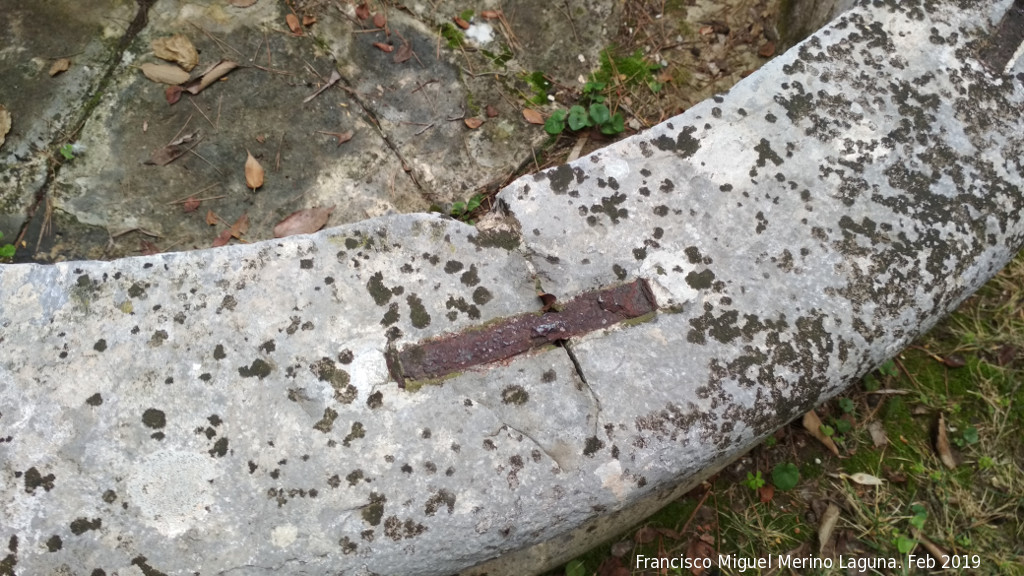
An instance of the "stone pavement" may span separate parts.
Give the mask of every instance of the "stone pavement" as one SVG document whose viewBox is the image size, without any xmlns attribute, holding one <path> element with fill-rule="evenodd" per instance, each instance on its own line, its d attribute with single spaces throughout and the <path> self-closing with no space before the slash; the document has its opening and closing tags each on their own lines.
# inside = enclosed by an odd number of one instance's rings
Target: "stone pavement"
<svg viewBox="0 0 1024 576">
<path fill-rule="evenodd" d="M 1011 1 L 980 6 L 953 1 L 928 5 L 906 2 L 858 7 L 735 87 L 671 120 L 571 163 L 521 178 L 500 192 L 495 210 L 473 227 L 436 214 L 385 215 L 306 236 L 117 260 L 0 267 L 0 499 L 0 573 L 183 574 L 517 574 L 538 572 L 567 560 L 655 510 L 895 353 L 992 276 L 1023 244 L 1024 63 L 1019 59 L 1020 31 L 999 25 Z M 576 303 L 589 297 L 608 327 L 579 331 Z M 484 365 L 479 357 L 523 339 L 526 325 L 530 349 Z M 432 347 L 452 345 L 439 361 L 426 371 Z"/>
</svg>

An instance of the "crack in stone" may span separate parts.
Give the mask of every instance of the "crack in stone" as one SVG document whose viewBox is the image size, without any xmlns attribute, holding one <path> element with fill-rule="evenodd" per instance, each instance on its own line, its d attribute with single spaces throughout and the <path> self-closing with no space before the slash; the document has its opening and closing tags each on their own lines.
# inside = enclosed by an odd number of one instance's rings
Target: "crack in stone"
<svg viewBox="0 0 1024 576">
<path fill-rule="evenodd" d="M 594 420 L 594 428 L 592 436 L 597 436 L 600 429 L 600 420 L 602 409 L 601 401 L 587 380 L 582 367 L 581 363 L 572 348 L 572 343 L 568 340 L 563 342 L 562 346 L 574 367 L 576 373 L 583 385 L 589 392 L 596 408 L 596 412 Z"/>
</svg>

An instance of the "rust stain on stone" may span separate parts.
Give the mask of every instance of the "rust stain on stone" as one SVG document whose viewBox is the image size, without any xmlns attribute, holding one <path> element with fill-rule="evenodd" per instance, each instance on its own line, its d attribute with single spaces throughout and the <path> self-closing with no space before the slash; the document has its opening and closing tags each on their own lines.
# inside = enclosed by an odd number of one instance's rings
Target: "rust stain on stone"
<svg viewBox="0 0 1024 576">
<path fill-rule="evenodd" d="M 578 336 L 630 319 L 638 318 L 656 312 L 657 304 L 646 280 L 640 279 L 631 283 L 607 289 L 586 292 L 563 304 L 558 312 L 523 314 L 457 333 L 407 346 L 400 351 L 391 349 L 387 356 L 389 371 L 403 389 L 407 380 L 420 381 L 441 378 L 475 366 L 506 360 L 537 347 Z"/>
</svg>

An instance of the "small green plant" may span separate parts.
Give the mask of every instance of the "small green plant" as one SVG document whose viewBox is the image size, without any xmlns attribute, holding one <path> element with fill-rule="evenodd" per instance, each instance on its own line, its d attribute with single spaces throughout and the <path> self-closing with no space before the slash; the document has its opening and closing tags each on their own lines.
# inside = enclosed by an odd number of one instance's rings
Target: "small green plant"
<svg viewBox="0 0 1024 576">
<path fill-rule="evenodd" d="M 14 245 L 8 243 L 6 244 L 0 244 L 0 260 L 9 260 L 13 258 L 15 254 L 16 249 Z M 0 240 L 3 240 L 3 235 L 4 234 L 0 233 Z"/>
<path fill-rule="evenodd" d="M 842 418 L 834 419 L 832 422 L 836 433 L 840 435 L 845 435 L 849 433 L 852 428 L 852 424 L 847 420 Z"/>
<path fill-rule="evenodd" d="M 977 428 L 973 426 L 968 426 L 962 433 L 960 436 L 955 436 L 952 440 L 959 448 L 963 448 L 969 445 L 973 445 L 979 443 L 979 436 Z"/>
<path fill-rule="evenodd" d="M 927 510 L 922 504 L 913 504 L 910 508 L 914 515 L 909 519 L 909 523 L 918 530 L 922 530 L 927 518 Z"/>
<path fill-rule="evenodd" d="M 747 487 L 754 491 L 758 490 L 765 485 L 765 480 L 764 480 L 760 471 L 756 471 L 756 475 L 750 472 L 747 473 L 747 477 L 744 483 Z"/>
<path fill-rule="evenodd" d="M 470 214 L 480 206 L 484 197 L 482 194 L 475 194 L 466 202 L 460 201 L 453 203 L 450 213 L 451 216 L 459 220 L 466 221 Z"/>
<path fill-rule="evenodd" d="M 74 145 L 70 143 L 67 143 L 60 147 L 59 151 L 64 158 L 69 161 L 75 159 Z"/>
<path fill-rule="evenodd" d="M 449 22 L 444 24 L 441 28 L 441 35 L 447 42 L 450 49 L 458 49 L 465 44 L 465 36 L 455 25 Z"/>
<path fill-rule="evenodd" d="M 893 541 L 901 555 L 909 554 L 917 545 L 917 541 L 913 539 L 896 532 L 896 535 Z"/>
<path fill-rule="evenodd" d="M 878 370 L 883 375 L 892 377 L 898 375 L 899 372 L 893 359 L 889 359 L 879 366 Z"/>
<path fill-rule="evenodd" d="M 779 489 L 785 491 L 793 489 L 799 481 L 800 475 L 799 470 L 795 464 L 787 462 L 777 464 L 772 471 L 772 480 L 774 485 Z"/>
<path fill-rule="evenodd" d="M 577 559 L 573 560 L 566 564 L 565 569 L 565 576 L 585 576 L 586 572 L 584 563 L 581 560 Z"/>
<path fill-rule="evenodd" d="M 589 106 L 589 110 L 578 104 L 571 107 L 568 112 L 564 110 L 556 110 L 545 123 L 545 130 L 552 135 L 560 134 L 567 126 L 575 132 L 589 127 L 597 127 L 603 134 L 610 135 L 621 133 L 624 129 L 624 118 L 621 112 L 617 112 L 613 115 L 606 105 L 602 103 L 594 103 Z"/>
<path fill-rule="evenodd" d="M 855 403 L 849 398 L 844 397 L 839 399 L 838 404 L 840 408 L 844 414 L 852 414 L 855 409 Z"/>
<path fill-rule="evenodd" d="M 819 431 L 825 436 L 830 438 L 835 435 L 835 430 L 833 427 L 826 424 L 822 424 L 819 428 Z"/>
</svg>

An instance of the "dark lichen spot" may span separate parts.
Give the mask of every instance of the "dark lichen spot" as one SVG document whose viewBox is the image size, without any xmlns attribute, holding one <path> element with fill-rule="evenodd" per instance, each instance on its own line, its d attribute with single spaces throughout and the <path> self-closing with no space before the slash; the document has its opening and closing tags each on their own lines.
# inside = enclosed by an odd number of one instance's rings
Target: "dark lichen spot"
<svg viewBox="0 0 1024 576">
<path fill-rule="evenodd" d="M 339 540 L 339 545 L 341 549 L 343 555 L 348 555 L 353 553 L 357 551 L 358 546 L 354 541 L 353 543 L 347 535 Z"/>
<path fill-rule="evenodd" d="M 364 479 L 364 472 L 360 469 L 356 469 L 351 472 L 346 476 L 346 480 L 350 487 L 356 485 Z M 337 475 L 333 477 L 337 480 Z M 337 487 L 337 484 L 332 487 Z"/>
<path fill-rule="evenodd" d="M 360 246 L 361 243 L 359 239 L 355 238 L 346 238 L 345 245 L 348 250 L 353 250 Z"/>
<path fill-rule="evenodd" d="M 653 208 L 653 213 L 658 216 L 663 216 L 661 217 L 667 216 L 669 212 L 669 208 L 664 205 L 660 205 Z"/>
<path fill-rule="evenodd" d="M 444 271 L 449 274 L 453 274 L 462 270 L 464 267 L 463 263 L 454 260 L 450 260 L 445 263 Z"/>
<path fill-rule="evenodd" d="M 521 385 L 509 385 L 504 388 L 502 392 L 502 402 L 505 404 L 523 405 L 529 400 L 529 394 Z"/>
<path fill-rule="evenodd" d="M 236 307 L 238 303 L 235 297 L 231 295 L 225 295 L 222 300 L 220 305 L 215 312 L 219 314 L 222 310 L 226 309 L 232 312 Z"/>
<path fill-rule="evenodd" d="M 567 165 L 561 165 L 555 168 L 539 174 L 547 176 L 552 190 L 556 195 L 561 195 L 566 193 L 570 184 L 572 183 L 574 174 L 572 168 Z"/>
<path fill-rule="evenodd" d="M 628 218 L 628 210 L 625 208 L 617 208 L 626 201 L 626 195 L 622 193 L 618 193 L 608 197 L 601 197 L 601 204 L 595 204 L 590 207 L 591 213 L 602 213 L 608 216 L 612 220 L 613 224 L 618 224 L 619 220 Z"/>
<path fill-rule="evenodd" d="M 605 443 L 595 436 L 586 439 L 583 454 L 585 456 L 590 457 L 605 447 Z"/>
<path fill-rule="evenodd" d="M 392 296 L 393 292 L 384 285 L 383 280 L 383 274 L 380 272 L 376 272 L 370 279 L 367 284 L 367 289 L 374 301 L 379 306 L 383 306 L 389 301 Z"/>
<path fill-rule="evenodd" d="M 153 334 L 150 340 L 149 345 L 152 347 L 156 347 L 161 346 L 163 342 L 167 340 L 169 336 L 166 330 L 156 330 Z"/>
<path fill-rule="evenodd" d="M 687 283 L 692 287 L 699 290 L 711 288 L 716 275 L 710 270 L 706 270 L 699 273 L 692 271 L 688 273 L 685 279 Z"/>
<path fill-rule="evenodd" d="M 53 535 L 46 541 L 46 545 L 49 552 L 56 552 L 62 548 L 62 540 L 59 535 Z"/>
<path fill-rule="evenodd" d="M 557 378 L 557 372 L 553 369 L 549 369 L 543 373 L 541 378 L 542 382 L 547 383 L 554 382 Z"/>
<path fill-rule="evenodd" d="M 645 246 L 641 248 L 636 248 L 632 250 L 633 255 L 636 260 L 644 260 L 647 256 L 647 251 Z"/>
<path fill-rule="evenodd" d="M 87 398 L 86 403 L 91 406 L 99 406 L 103 404 L 103 400 L 100 393 L 96 393 Z"/>
<path fill-rule="evenodd" d="M 415 522 L 411 519 L 407 519 L 403 524 L 397 516 L 391 516 L 384 521 L 384 534 L 396 542 L 403 538 L 410 539 L 426 531 L 426 527 L 421 524 Z"/>
<path fill-rule="evenodd" d="M 691 136 L 698 128 L 691 126 L 687 126 L 680 132 L 675 140 L 667 135 L 662 135 L 652 142 L 656 147 L 663 151 L 671 151 L 675 152 L 684 158 L 691 156 L 700 148 L 700 141 Z"/>
<path fill-rule="evenodd" d="M 211 456 L 216 457 L 222 457 L 226 455 L 228 451 L 228 438 L 222 437 L 216 441 L 213 447 L 208 452 Z"/>
<path fill-rule="evenodd" d="M 327 433 L 333 429 L 333 424 L 338 415 L 336 411 L 328 407 L 324 411 L 323 418 L 315 424 L 313 428 L 322 432 Z"/>
<path fill-rule="evenodd" d="M 264 343 L 260 345 L 259 350 L 266 353 L 273 353 L 276 349 L 276 345 L 273 340 L 269 340 L 264 342 Z"/>
<path fill-rule="evenodd" d="M 453 513 L 456 500 L 455 494 L 444 489 L 440 489 L 431 496 L 426 502 L 424 511 L 427 516 L 433 516 L 442 506 L 446 506 L 449 514 Z"/>
<path fill-rule="evenodd" d="M 383 326 L 389 326 L 396 323 L 400 318 L 399 306 L 395 303 L 391 303 L 388 310 L 381 319 L 380 324 Z"/>
<path fill-rule="evenodd" d="M 313 260 L 311 259 L 300 259 L 300 269 L 312 269 L 313 267 Z"/>
<path fill-rule="evenodd" d="M 499 248 L 510 251 L 519 247 L 521 239 L 517 233 L 510 230 L 492 229 L 481 231 L 477 236 L 469 235 L 466 240 L 480 248 Z"/>
<path fill-rule="evenodd" d="M 80 517 L 70 523 L 70 529 L 75 536 L 80 535 L 87 531 L 100 529 L 102 525 L 102 520 L 99 518 L 95 518 L 91 520 L 84 517 Z"/>
<path fill-rule="evenodd" d="M 107 489 L 102 496 L 102 500 L 107 504 L 111 504 L 117 500 L 117 495 L 115 491 Z"/>
<path fill-rule="evenodd" d="M 662 183 L 660 184 L 659 189 L 662 193 L 671 193 L 675 187 L 673 182 L 668 179 L 664 179 Z"/>
<path fill-rule="evenodd" d="M 133 298 L 137 298 L 144 297 L 146 292 L 144 287 L 140 283 L 136 282 L 129 287 L 128 292 L 129 296 Z M 83 286 L 82 281 L 83 276 L 78 279 L 78 284 L 80 287 Z M 88 276 L 84 276 L 85 280 L 88 281 Z"/>
<path fill-rule="evenodd" d="M 474 286 L 480 282 L 477 268 L 475 265 L 471 265 L 470 269 L 466 272 L 461 275 L 460 280 L 464 285 L 469 286 Z"/>
<path fill-rule="evenodd" d="M 242 366 L 238 368 L 239 375 L 244 378 L 255 377 L 262 379 L 268 376 L 272 371 L 270 364 L 261 359 L 256 358 L 249 367 Z"/>
<path fill-rule="evenodd" d="M 214 350 L 213 355 L 216 360 L 220 360 L 226 358 L 226 354 L 224 348 L 222 344 L 216 345 Z"/>
<path fill-rule="evenodd" d="M 623 267 L 618 264 L 614 264 L 612 268 L 615 275 L 619 280 L 624 280 L 627 276 L 627 271 Z"/>
<path fill-rule="evenodd" d="M 132 560 L 131 564 L 136 566 L 140 569 L 144 576 L 168 576 L 163 572 L 155 569 L 148 564 L 146 557 L 140 555 Z"/>
<path fill-rule="evenodd" d="M 412 466 L 407 463 L 406 463 L 401 466 L 400 470 L 404 473 L 408 474 L 412 474 L 413 470 Z"/>
<path fill-rule="evenodd" d="M 371 409 L 377 409 L 381 407 L 383 403 L 381 398 L 383 397 L 382 392 L 378 391 L 373 393 L 368 397 L 367 402 L 367 406 Z"/>
<path fill-rule="evenodd" d="M 484 449 L 489 450 L 487 451 L 492 451 L 497 449 L 497 447 L 493 441 L 489 439 L 484 439 L 482 443 Z"/>
<path fill-rule="evenodd" d="M 486 304 L 491 301 L 493 297 L 489 290 L 481 286 L 475 289 L 472 295 L 472 298 L 475 303 L 482 306 Z"/>
<path fill-rule="evenodd" d="M 166 421 L 165 413 L 162 411 L 154 408 L 150 408 L 145 410 L 142 416 L 142 421 L 147 428 L 160 429 L 165 427 Z"/>
<path fill-rule="evenodd" d="M 783 160 L 777 153 L 773 151 L 768 140 L 764 138 L 761 138 L 760 143 L 753 149 L 758 152 L 758 159 L 756 163 L 758 167 L 764 167 L 766 164 L 766 160 L 770 160 L 777 166 L 782 164 Z"/>
<path fill-rule="evenodd" d="M 353 440 L 363 438 L 365 437 L 365 428 L 361 422 L 355 422 L 351 425 L 350 432 L 345 437 L 342 442 L 343 446 L 348 447 Z"/>
<path fill-rule="evenodd" d="M 410 308 L 410 319 L 414 327 L 421 329 L 426 328 L 431 323 L 431 318 L 423 304 L 421 299 L 414 293 L 407 297 L 407 302 Z M 474 273 L 475 275 L 475 266 Z"/>
<path fill-rule="evenodd" d="M 421 432 L 421 438 L 426 439 L 427 439 L 431 438 L 432 434 L 432 433 L 430 428 L 424 428 Z"/>
<path fill-rule="evenodd" d="M 93 349 L 99 352 L 104 352 L 107 348 L 107 343 L 105 339 L 100 339 L 94 344 Z"/>
</svg>

